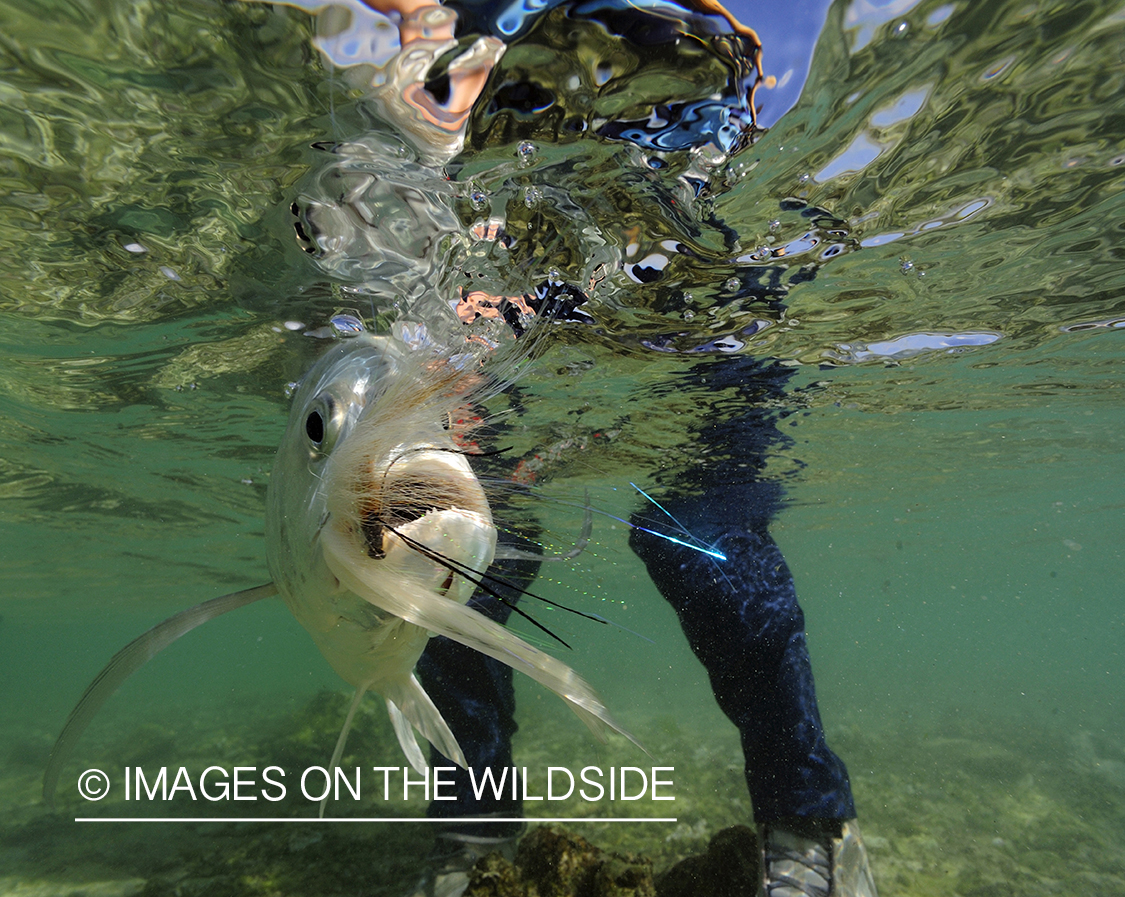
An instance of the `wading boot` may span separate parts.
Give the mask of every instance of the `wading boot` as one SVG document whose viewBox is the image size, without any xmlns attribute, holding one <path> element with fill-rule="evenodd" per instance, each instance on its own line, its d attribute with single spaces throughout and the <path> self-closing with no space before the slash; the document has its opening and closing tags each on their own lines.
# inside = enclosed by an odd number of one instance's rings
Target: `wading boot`
<svg viewBox="0 0 1125 897">
<path fill-rule="evenodd" d="M 878 897 L 857 820 L 801 820 L 793 819 L 763 825 L 758 829 L 761 852 L 762 884 L 759 897 Z"/>
<path fill-rule="evenodd" d="M 411 894 L 411 897 L 461 897 L 469 883 L 469 871 L 478 860 L 494 852 L 499 852 L 509 863 L 514 860 L 519 839 L 527 827 L 522 824 L 515 833 L 507 836 L 489 836 L 456 832 L 445 832 L 438 834 L 434 849 L 427 861 L 428 868 L 422 880 Z"/>
</svg>

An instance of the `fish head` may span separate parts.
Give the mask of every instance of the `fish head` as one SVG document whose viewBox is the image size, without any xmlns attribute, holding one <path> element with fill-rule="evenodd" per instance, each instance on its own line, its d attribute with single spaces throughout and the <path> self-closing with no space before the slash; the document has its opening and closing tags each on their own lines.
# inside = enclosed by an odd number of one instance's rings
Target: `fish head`
<svg viewBox="0 0 1125 897">
<path fill-rule="evenodd" d="M 479 376 L 446 359 L 410 350 L 392 338 L 361 332 L 335 343 L 307 373 L 294 396 L 290 419 L 276 458 L 267 496 L 267 555 L 272 576 L 288 606 L 337 669 L 356 685 L 360 655 L 373 655 L 384 639 L 402 638 L 394 608 L 425 594 L 465 604 L 495 554 L 496 534 L 487 497 L 464 452 L 458 448 L 447 429 L 450 412 L 465 402 Z"/>
</svg>

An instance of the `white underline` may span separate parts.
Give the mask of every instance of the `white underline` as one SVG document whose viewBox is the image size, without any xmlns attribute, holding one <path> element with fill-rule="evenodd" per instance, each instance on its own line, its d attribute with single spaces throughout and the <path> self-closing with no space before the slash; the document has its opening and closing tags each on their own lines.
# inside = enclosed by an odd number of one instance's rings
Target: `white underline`
<svg viewBox="0 0 1125 897">
<path fill-rule="evenodd" d="M 505 823 L 584 823 L 588 822 L 605 823 L 612 822 L 635 823 L 651 822 L 674 823 L 679 820 L 675 817 L 571 817 L 459 818 L 407 817 L 339 817 L 329 818 L 307 817 L 135 817 L 75 817 L 74 822 L 133 823 L 194 823 L 211 822 L 234 823 L 436 823 L 454 824 Z"/>
</svg>

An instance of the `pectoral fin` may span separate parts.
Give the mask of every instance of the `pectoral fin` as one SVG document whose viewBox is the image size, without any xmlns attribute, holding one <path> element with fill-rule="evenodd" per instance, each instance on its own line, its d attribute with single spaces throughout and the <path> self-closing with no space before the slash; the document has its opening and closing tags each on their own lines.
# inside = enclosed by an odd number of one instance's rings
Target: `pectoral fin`
<svg viewBox="0 0 1125 897">
<path fill-rule="evenodd" d="M 600 740 L 605 740 L 607 729 L 613 729 L 638 746 L 643 748 L 632 735 L 614 720 L 591 686 L 566 664 L 530 645 L 510 631 L 471 609 L 420 587 L 405 579 L 397 579 L 391 588 L 380 574 L 363 565 L 348 563 L 349 547 L 344 538 L 331 527 L 325 527 L 320 533 L 328 566 L 344 587 L 380 608 L 428 631 L 441 634 L 498 660 L 531 677 L 559 695 Z"/>
<path fill-rule="evenodd" d="M 69 758 L 79 737 L 104 703 L 128 677 L 174 641 L 209 620 L 246 605 L 277 594 L 277 587 L 271 583 L 212 599 L 181 612 L 158 624 L 117 652 L 88 687 L 68 718 L 52 750 L 43 779 L 43 796 L 49 807 L 54 808 L 54 796 L 62 767 Z"/>
</svg>

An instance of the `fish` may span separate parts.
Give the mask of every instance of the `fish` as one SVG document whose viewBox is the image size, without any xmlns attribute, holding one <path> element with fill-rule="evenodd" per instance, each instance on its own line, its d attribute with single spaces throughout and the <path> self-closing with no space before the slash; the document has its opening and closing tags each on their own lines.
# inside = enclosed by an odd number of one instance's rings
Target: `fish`
<svg viewBox="0 0 1125 897">
<path fill-rule="evenodd" d="M 463 768 L 468 764 L 456 737 L 413 672 L 431 636 L 441 634 L 498 660 L 554 691 L 602 742 L 611 730 L 642 746 L 613 716 L 591 685 L 567 665 L 466 604 L 478 588 L 488 592 L 504 581 L 488 571 L 496 560 L 544 556 L 498 544 L 497 527 L 484 485 L 449 427 L 451 414 L 505 387 L 508 382 L 483 370 L 482 352 L 441 353 L 389 335 L 368 332 L 355 314 L 333 318 L 335 341 L 308 370 L 295 391 L 287 427 L 277 451 L 266 499 L 265 529 L 269 583 L 212 599 L 166 619 L 119 651 L 90 684 L 65 723 L 48 760 L 43 781 L 43 798 L 52 808 L 61 771 L 87 724 L 119 686 L 158 652 L 203 623 L 256 601 L 278 596 L 309 634 L 327 661 L 355 691 L 328 768 L 337 765 L 358 706 L 368 691 L 382 696 L 403 754 L 417 772 L 428 769 L 417 735 Z M 573 557 L 588 537 L 591 520 L 589 505 L 575 552 L 545 559 Z"/>
</svg>

